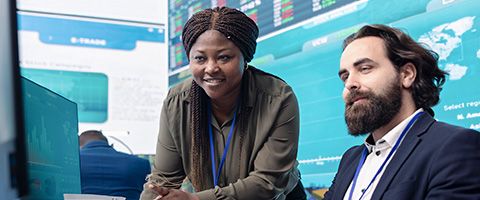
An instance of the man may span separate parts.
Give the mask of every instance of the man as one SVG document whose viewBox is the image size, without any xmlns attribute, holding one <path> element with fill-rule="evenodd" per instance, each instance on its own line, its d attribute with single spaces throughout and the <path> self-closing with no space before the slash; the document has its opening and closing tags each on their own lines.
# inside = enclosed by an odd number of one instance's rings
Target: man
<svg viewBox="0 0 480 200">
<path fill-rule="evenodd" d="M 94 130 L 90 130 L 82 133 L 79 138 L 80 147 L 81 183 L 82 194 L 96 194 L 126 197 L 127 200 L 138 200 L 144 184 L 146 176 L 150 173 L 150 163 L 146 160 L 133 155 L 118 152 L 108 144 L 107 138 L 99 131 Z"/>
<path fill-rule="evenodd" d="M 367 25 L 344 41 L 344 49 L 341 57 L 339 75 L 344 84 L 345 118 L 349 133 L 355 136 L 368 134 L 364 144 L 350 148 L 343 156 L 337 173 L 332 185 L 326 194 L 324 199 L 409 199 L 480 199 L 480 134 L 475 131 L 435 121 L 431 107 L 437 104 L 446 73 L 437 67 L 437 54 L 424 48 L 400 30 L 382 25 Z"/>
</svg>

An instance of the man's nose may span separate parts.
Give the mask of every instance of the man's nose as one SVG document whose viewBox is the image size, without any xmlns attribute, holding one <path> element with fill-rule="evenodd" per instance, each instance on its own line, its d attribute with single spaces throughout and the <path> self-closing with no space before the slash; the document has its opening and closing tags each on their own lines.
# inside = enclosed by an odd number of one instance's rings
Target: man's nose
<svg viewBox="0 0 480 200">
<path fill-rule="evenodd" d="M 360 87 L 360 85 L 357 78 L 355 76 L 349 75 L 349 76 L 345 81 L 345 87 L 346 89 L 351 91 L 352 90 L 358 90 Z"/>
</svg>

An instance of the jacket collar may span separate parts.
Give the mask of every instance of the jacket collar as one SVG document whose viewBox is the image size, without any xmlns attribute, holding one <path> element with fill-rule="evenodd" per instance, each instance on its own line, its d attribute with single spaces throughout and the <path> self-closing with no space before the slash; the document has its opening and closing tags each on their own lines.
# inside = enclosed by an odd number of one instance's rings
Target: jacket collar
<svg viewBox="0 0 480 200">
<path fill-rule="evenodd" d="M 373 194 L 372 195 L 372 199 L 381 199 L 382 196 L 391 183 L 393 179 L 397 174 L 400 168 L 406 160 L 413 152 L 416 146 L 421 143 L 422 140 L 421 135 L 425 134 L 430 127 L 436 120 L 426 112 L 415 122 L 410 131 L 406 135 L 403 142 L 402 142 L 397 151 L 388 165 L 385 170 Z"/>
<path fill-rule="evenodd" d="M 335 177 L 340 179 L 334 181 L 338 181 L 338 185 L 335 189 L 337 192 L 333 195 L 332 199 L 343 199 L 346 194 L 347 196 L 348 189 L 354 176 L 357 165 L 358 165 L 361 154 L 364 148 L 367 148 L 363 145 L 359 145 L 361 146 L 357 146 L 353 153 L 351 157 L 353 160 L 349 163 L 346 164 L 346 168 L 344 173 L 336 173 L 339 174 L 343 174 L 343 176 L 341 177 Z"/>
<path fill-rule="evenodd" d="M 410 130 L 406 135 L 403 141 L 387 167 L 375 189 L 374 193 L 372 195 L 372 199 L 380 199 L 397 173 L 400 167 L 405 161 L 408 156 L 412 153 L 415 148 L 421 141 L 421 136 L 426 133 L 429 128 L 435 121 L 429 114 L 425 112 L 422 116 L 419 117 Z M 350 164 L 347 163 L 344 173 L 340 172 L 336 174 L 342 174 L 344 177 L 336 177 L 340 179 L 335 181 L 339 182 L 338 183 L 335 189 L 336 191 L 332 199 L 341 199 L 350 191 L 347 191 L 353 178 L 354 174 L 360 158 L 361 153 L 366 146 L 362 145 L 356 148 L 352 154 Z"/>
</svg>

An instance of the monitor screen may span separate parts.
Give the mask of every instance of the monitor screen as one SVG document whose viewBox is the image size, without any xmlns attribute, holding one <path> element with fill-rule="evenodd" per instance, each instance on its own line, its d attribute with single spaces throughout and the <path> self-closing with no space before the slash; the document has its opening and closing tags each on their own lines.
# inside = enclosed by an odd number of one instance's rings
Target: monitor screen
<svg viewBox="0 0 480 200">
<path fill-rule="evenodd" d="M 59 200 L 63 199 L 63 194 L 68 193 L 81 194 L 79 156 L 78 133 L 78 125 L 77 104 L 30 80 L 23 78 L 21 79 L 23 90 L 24 118 L 26 137 L 26 143 L 28 151 L 28 166 L 30 194 L 28 199 L 38 199 Z"/>
<path fill-rule="evenodd" d="M 20 98 L 20 86 L 18 60 L 18 55 L 17 30 L 16 26 L 17 22 L 15 10 L 16 1 L 10 0 L 0 1 L 0 92 L 1 96 L 0 101 L 0 193 L 1 199 L 12 199 L 25 194 L 28 190 L 26 182 L 26 158 L 23 133 L 21 105 L 18 103 Z"/>
</svg>

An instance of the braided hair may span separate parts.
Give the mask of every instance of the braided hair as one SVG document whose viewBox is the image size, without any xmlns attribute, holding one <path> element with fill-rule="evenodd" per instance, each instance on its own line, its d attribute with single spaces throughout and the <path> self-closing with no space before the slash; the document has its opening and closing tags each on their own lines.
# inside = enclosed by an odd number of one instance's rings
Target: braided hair
<svg viewBox="0 0 480 200">
<path fill-rule="evenodd" d="M 259 31 L 257 26 L 253 20 L 240 11 L 238 10 L 226 7 L 215 7 L 217 8 L 203 10 L 193 15 L 186 23 L 183 29 L 182 36 L 183 45 L 188 58 L 189 56 L 191 48 L 201 34 L 208 30 L 216 30 L 224 35 L 238 47 L 243 55 L 246 62 L 250 62 L 253 58 L 256 48 L 256 41 Z"/>
<path fill-rule="evenodd" d="M 183 43 L 188 59 L 189 57 L 191 48 L 194 44 L 200 35 L 208 30 L 217 30 L 235 44 L 240 50 L 246 62 L 246 63 L 251 61 L 255 52 L 257 39 L 259 30 L 255 22 L 243 13 L 235 9 L 224 7 L 215 7 L 217 8 L 203 10 L 193 15 L 186 23 L 183 29 L 182 36 Z M 191 127 L 192 139 L 190 150 L 192 155 L 190 169 L 189 178 L 197 192 L 208 188 L 206 176 L 213 175 L 208 167 L 215 158 L 209 158 L 209 151 L 207 111 L 208 97 L 204 90 L 193 80 L 190 92 Z M 246 107 L 244 103 L 248 97 L 246 92 L 248 84 L 244 75 L 241 85 L 241 102 L 238 109 L 241 114 L 239 117 L 240 130 L 238 134 L 240 135 L 240 147 L 242 147 L 246 128 L 247 120 L 250 110 Z M 253 66 L 245 69 L 254 70 Z"/>
</svg>

